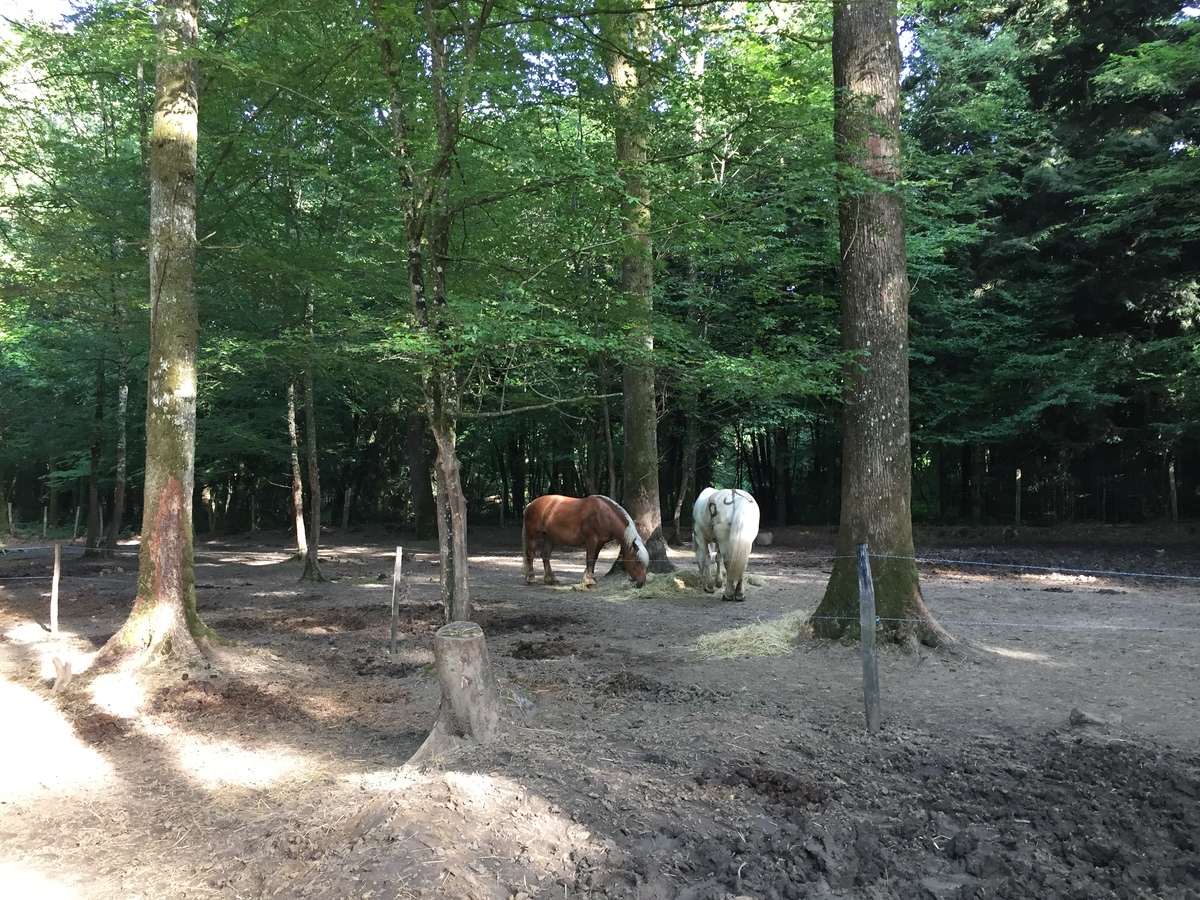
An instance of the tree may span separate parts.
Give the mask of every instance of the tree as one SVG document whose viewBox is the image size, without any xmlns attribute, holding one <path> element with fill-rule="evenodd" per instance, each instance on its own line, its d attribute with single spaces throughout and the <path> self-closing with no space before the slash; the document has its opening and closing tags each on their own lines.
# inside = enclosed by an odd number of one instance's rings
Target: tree
<svg viewBox="0 0 1200 900">
<path fill-rule="evenodd" d="M 144 660 L 154 657 L 194 658 L 213 636 L 197 614 L 193 564 L 192 503 L 194 472 L 197 376 L 196 367 L 198 324 L 195 287 L 198 70 L 192 51 L 197 39 L 199 0 L 165 0 L 157 9 L 158 42 L 154 118 L 151 134 L 150 221 L 151 346 L 149 359 L 146 424 L 147 442 L 144 505 L 137 594 L 130 616 L 101 652 L 111 657 L 127 650 L 141 651 Z"/>
<path fill-rule="evenodd" d="M 612 91 L 615 111 L 614 133 L 618 178 L 622 186 L 621 225 L 624 243 L 621 261 L 621 289 L 631 323 L 630 332 L 634 353 L 624 366 L 622 381 L 624 397 L 624 486 L 622 501 L 645 541 L 651 556 L 651 571 L 668 571 L 674 568 L 667 558 L 662 526 L 657 435 L 658 416 L 655 389 L 653 315 L 654 262 L 651 229 L 651 197 L 648 176 L 649 100 L 649 65 L 652 4 L 646 0 L 636 0 L 623 12 L 604 16 L 605 63 Z"/>
<path fill-rule="evenodd" d="M 399 169 L 400 202 L 402 206 L 407 278 L 415 327 L 427 347 L 422 368 L 424 410 L 437 450 L 435 463 L 442 595 L 448 621 L 468 621 L 471 616 L 467 547 L 467 512 L 457 445 L 461 397 L 459 379 L 450 350 L 453 327 L 447 285 L 452 223 L 450 178 L 460 139 L 467 94 L 473 88 L 482 36 L 494 3 L 486 0 L 475 11 L 469 2 L 445 4 L 424 3 L 421 7 L 423 49 L 428 52 L 428 109 L 434 118 L 429 147 L 421 148 L 413 139 L 421 105 L 414 98 L 399 56 L 390 12 L 377 0 L 371 4 L 373 23 L 379 32 L 383 69 L 389 90 L 391 127 Z M 423 150 L 427 151 L 428 167 L 418 167 Z M 455 57 L 459 60 L 457 71 L 450 68 Z"/>
<path fill-rule="evenodd" d="M 833 40 L 836 151 L 841 177 L 839 200 L 839 238 L 842 254 L 842 349 L 853 356 L 844 373 L 841 514 L 835 562 L 826 591 L 812 618 L 814 633 L 824 637 L 858 636 L 859 624 L 855 544 L 866 541 L 870 546 L 877 607 L 883 623 L 882 634 L 896 641 L 913 635 L 928 643 L 941 644 L 952 640 L 925 609 L 913 555 L 908 377 L 908 303 L 903 196 L 899 189 L 901 172 L 899 84 L 900 55 L 893 0 L 856 0 L 835 4 Z"/>
</svg>

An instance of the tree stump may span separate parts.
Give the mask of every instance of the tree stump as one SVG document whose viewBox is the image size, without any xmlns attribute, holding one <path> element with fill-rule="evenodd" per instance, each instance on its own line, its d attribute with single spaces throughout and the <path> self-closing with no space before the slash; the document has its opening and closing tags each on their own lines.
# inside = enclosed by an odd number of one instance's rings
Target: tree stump
<svg viewBox="0 0 1200 900">
<path fill-rule="evenodd" d="M 491 742 L 500 735 L 500 700 L 498 686 L 491 669 L 485 638 L 480 626 L 473 622 L 455 621 L 441 627 L 435 635 L 434 650 L 438 681 L 441 689 L 441 701 L 438 717 L 428 737 L 410 760 L 409 764 L 431 763 L 461 750 L 464 746 Z"/>
</svg>

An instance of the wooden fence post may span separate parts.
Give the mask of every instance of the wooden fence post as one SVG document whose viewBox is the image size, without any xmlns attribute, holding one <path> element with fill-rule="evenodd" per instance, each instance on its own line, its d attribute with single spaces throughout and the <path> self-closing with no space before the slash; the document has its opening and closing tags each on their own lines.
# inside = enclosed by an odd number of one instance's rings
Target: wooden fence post
<svg viewBox="0 0 1200 900">
<path fill-rule="evenodd" d="M 876 620 L 875 597 L 869 561 L 868 546 L 866 542 L 857 544 L 857 553 L 860 605 L 861 652 L 867 728 L 868 732 L 878 731 L 881 719 L 876 636 Z"/>
</svg>

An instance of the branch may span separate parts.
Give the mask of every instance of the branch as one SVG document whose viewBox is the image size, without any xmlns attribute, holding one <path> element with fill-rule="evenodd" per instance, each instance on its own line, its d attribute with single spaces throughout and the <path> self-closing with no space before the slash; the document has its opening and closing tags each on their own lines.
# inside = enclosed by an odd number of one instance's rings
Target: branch
<svg viewBox="0 0 1200 900">
<path fill-rule="evenodd" d="M 622 396 L 622 392 L 595 395 L 584 395 L 572 398 L 563 398 L 550 401 L 545 403 L 488 412 L 479 411 L 473 412 L 460 412 L 459 419 L 493 419 L 525 412 L 551 408 L 563 405 L 573 404 L 588 400 L 612 398 Z"/>
</svg>

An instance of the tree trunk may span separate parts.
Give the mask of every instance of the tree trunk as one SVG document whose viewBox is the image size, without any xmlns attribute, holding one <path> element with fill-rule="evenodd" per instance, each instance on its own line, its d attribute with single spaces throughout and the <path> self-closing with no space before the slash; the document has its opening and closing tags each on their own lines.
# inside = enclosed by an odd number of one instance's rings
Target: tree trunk
<svg viewBox="0 0 1200 900">
<path fill-rule="evenodd" d="M 410 766 L 439 762 L 467 745 L 490 743 L 501 734 L 499 689 L 491 668 L 485 637 L 479 626 L 473 623 L 456 621 L 443 626 L 435 633 L 434 650 L 438 682 L 441 689 L 441 701 L 438 717 L 427 739 L 409 761 Z"/>
<path fill-rule="evenodd" d="M 894 0 L 864 0 L 835 4 L 833 42 L 837 152 L 842 189 L 839 196 L 839 235 L 842 259 L 842 347 L 853 356 L 844 370 L 843 457 L 840 524 L 835 561 L 826 592 L 811 620 L 815 635 L 832 638 L 860 636 L 855 548 L 860 541 L 869 545 L 882 638 L 906 641 L 911 635 L 934 645 L 953 640 L 930 617 L 924 605 L 915 564 L 912 532 L 908 370 L 908 289 L 902 192 L 898 187 L 900 173 L 899 96 L 899 53 Z"/>
<path fill-rule="evenodd" d="M 304 516 L 303 493 L 303 477 L 300 463 L 298 433 L 296 418 L 295 383 L 293 379 L 287 385 L 287 423 L 290 447 L 292 482 L 292 503 L 297 547 L 296 558 L 303 560 L 307 555 L 308 548 Z"/>
<path fill-rule="evenodd" d="M 435 534 L 437 530 L 437 519 L 432 478 L 432 459 L 426 441 L 427 423 L 420 415 L 412 414 L 407 417 L 406 453 L 408 466 L 411 503 L 416 539 L 423 540 Z"/>
<path fill-rule="evenodd" d="M 658 468 L 657 415 L 651 322 L 653 311 L 653 255 L 647 145 L 649 100 L 649 62 L 653 7 L 648 0 L 633 0 L 627 12 L 605 15 L 601 26 L 607 45 L 604 61 L 612 88 L 615 111 L 615 145 L 618 176 L 622 184 L 621 220 L 624 242 L 621 266 L 621 286 L 631 320 L 632 358 L 625 364 L 622 377 L 624 400 L 624 480 L 622 502 L 646 543 L 651 559 L 650 572 L 672 571 L 674 567 L 667 557 L 662 521 Z"/>
<path fill-rule="evenodd" d="M 155 109 L 151 140 L 150 236 L 151 340 L 148 360 L 144 507 L 137 594 L 130 617 L 100 652 L 103 665 L 130 650 L 142 651 L 143 661 L 153 658 L 193 659 L 213 635 L 197 616 L 194 578 L 192 519 L 196 409 L 196 364 L 198 329 L 195 288 L 195 182 L 197 139 L 197 64 L 190 52 L 197 38 L 198 0 L 166 0 L 159 6 Z"/>
<path fill-rule="evenodd" d="M 321 571 L 319 563 L 319 549 L 322 501 L 320 486 L 314 388 L 314 349 L 312 345 L 314 326 L 314 296 L 311 288 L 305 291 L 305 320 L 310 342 L 308 364 L 304 373 L 304 391 L 307 465 L 309 485 L 310 516 L 307 549 L 301 581 L 323 582 L 327 580 Z"/>
<path fill-rule="evenodd" d="M 697 457 L 699 437 L 697 417 L 693 409 L 685 412 L 684 440 L 681 479 L 673 517 L 673 542 L 676 546 L 682 543 L 682 512 L 686 505 L 689 510 L 688 501 L 697 493 L 694 489 L 697 464 Z"/>
<path fill-rule="evenodd" d="M 127 424 L 129 388 L 128 379 L 128 367 L 124 343 L 119 346 L 116 424 L 117 443 L 116 448 L 115 478 L 112 513 L 109 524 L 106 544 L 109 555 L 115 553 L 122 527 L 125 502 L 127 471 Z"/>
<path fill-rule="evenodd" d="M 436 414 L 430 417 L 430 423 L 437 449 L 436 461 L 439 544 L 441 564 L 441 590 L 447 622 L 470 621 L 471 613 L 467 540 L 466 527 L 467 523 L 466 502 L 462 486 L 460 464 L 456 451 L 456 420 L 453 416 Z"/>
<path fill-rule="evenodd" d="M 93 432 L 90 453 L 88 488 L 89 499 L 85 548 L 84 557 L 94 557 L 100 555 L 99 549 L 102 526 L 100 491 L 100 473 L 105 397 L 105 382 L 104 363 L 102 358 L 97 364 L 95 380 L 95 402 L 93 422 Z"/>
</svg>

